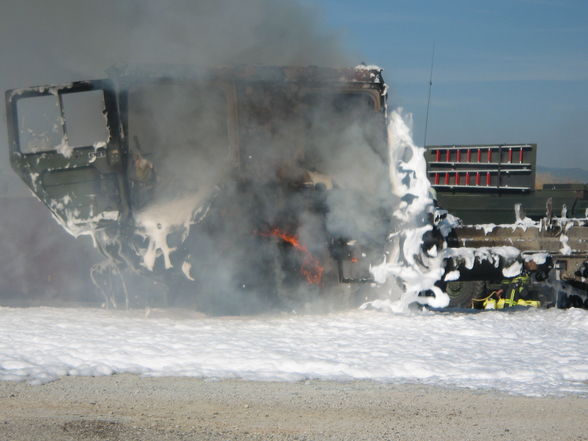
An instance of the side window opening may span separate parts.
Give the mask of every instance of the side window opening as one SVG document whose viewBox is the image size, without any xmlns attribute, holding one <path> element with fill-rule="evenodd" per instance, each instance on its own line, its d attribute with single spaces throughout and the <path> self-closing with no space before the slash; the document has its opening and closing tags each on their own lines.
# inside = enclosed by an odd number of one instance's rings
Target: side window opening
<svg viewBox="0 0 588 441">
<path fill-rule="evenodd" d="M 44 95 L 19 99 L 17 103 L 18 119 L 18 132 L 20 148 L 21 153 L 37 153 L 55 150 L 56 147 L 61 144 L 63 137 L 61 118 L 59 106 L 58 97 L 54 95 Z"/>
<path fill-rule="evenodd" d="M 68 157 L 72 149 L 82 147 L 102 147 L 106 145 L 110 136 L 106 116 L 104 94 L 103 90 L 91 90 L 89 91 L 78 91 L 53 93 L 20 98 L 17 103 L 19 145 L 21 153 L 27 154 L 58 151 Z"/>
<path fill-rule="evenodd" d="M 70 93 L 63 94 L 62 98 L 68 142 L 71 147 L 76 147 L 99 146 L 108 142 L 109 134 L 105 113 L 104 94 L 102 90 L 93 90 L 84 92 Z"/>
</svg>

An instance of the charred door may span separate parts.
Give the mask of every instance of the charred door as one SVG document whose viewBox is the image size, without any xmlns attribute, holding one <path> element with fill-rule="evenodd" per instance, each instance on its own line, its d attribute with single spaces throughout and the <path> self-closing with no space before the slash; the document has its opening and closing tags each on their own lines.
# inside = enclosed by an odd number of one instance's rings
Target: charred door
<svg viewBox="0 0 588 441">
<path fill-rule="evenodd" d="M 67 231 L 74 235 L 91 234 L 95 229 L 117 221 L 126 210 L 125 184 L 123 180 L 125 153 L 121 147 L 121 139 L 115 94 L 111 83 L 106 80 L 76 82 L 60 86 L 44 86 L 6 91 L 7 123 L 12 167 L 40 200 L 45 203 Z"/>
</svg>

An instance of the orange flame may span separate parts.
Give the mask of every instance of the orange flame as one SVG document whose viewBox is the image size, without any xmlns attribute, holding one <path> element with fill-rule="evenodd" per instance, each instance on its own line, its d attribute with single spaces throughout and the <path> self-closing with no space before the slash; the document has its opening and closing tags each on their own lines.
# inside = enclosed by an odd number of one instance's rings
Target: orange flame
<svg viewBox="0 0 588 441">
<path fill-rule="evenodd" d="M 297 237 L 283 232 L 278 228 L 274 228 L 268 233 L 260 233 L 260 235 L 267 237 L 277 237 L 291 245 L 303 254 L 303 259 L 300 270 L 301 273 L 309 284 L 320 284 L 325 269 L 320 265 L 320 261 L 310 253 L 306 247 L 302 245 Z"/>
</svg>

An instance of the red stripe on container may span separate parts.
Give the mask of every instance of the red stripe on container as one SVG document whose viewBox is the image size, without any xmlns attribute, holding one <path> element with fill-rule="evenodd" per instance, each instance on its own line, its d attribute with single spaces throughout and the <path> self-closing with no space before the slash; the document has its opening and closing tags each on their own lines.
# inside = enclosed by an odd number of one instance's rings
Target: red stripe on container
<svg viewBox="0 0 588 441">
<path fill-rule="evenodd" d="M 486 175 L 486 186 L 489 186 L 490 185 L 490 181 L 491 177 L 490 172 L 487 172 Z"/>
<path fill-rule="evenodd" d="M 440 180 L 440 177 L 439 173 L 435 173 L 434 181 L 435 185 L 438 185 Z"/>
</svg>

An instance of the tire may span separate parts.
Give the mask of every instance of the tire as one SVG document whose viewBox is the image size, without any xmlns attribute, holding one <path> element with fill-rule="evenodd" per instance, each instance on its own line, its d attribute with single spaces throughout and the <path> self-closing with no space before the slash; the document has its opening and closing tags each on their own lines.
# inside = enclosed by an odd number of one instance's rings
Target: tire
<svg viewBox="0 0 588 441">
<path fill-rule="evenodd" d="M 472 308 L 472 300 L 478 298 L 484 297 L 486 290 L 486 281 L 460 281 L 458 282 L 450 282 L 447 284 L 446 291 L 450 298 L 449 307 L 458 308 Z"/>
</svg>

